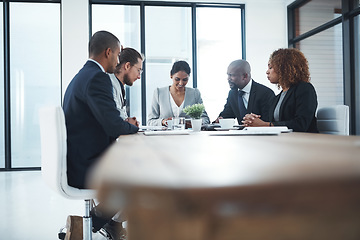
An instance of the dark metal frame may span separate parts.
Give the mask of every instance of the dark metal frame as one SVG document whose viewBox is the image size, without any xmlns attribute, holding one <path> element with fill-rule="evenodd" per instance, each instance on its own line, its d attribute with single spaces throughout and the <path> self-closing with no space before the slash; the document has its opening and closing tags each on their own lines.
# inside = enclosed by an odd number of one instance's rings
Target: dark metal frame
<svg viewBox="0 0 360 240">
<path fill-rule="evenodd" d="M 9 19 L 9 2 L 3 2 L 3 21 L 4 27 L 3 25 L 4 39 L 4 78 L 4 109 L 5 111 L 4 116 L 5 130 L 4 128 L 5 142 L 5 168 L 6 170 L 11 168 L 11 116 L 10 111 L 11 113 L 10 102 L 10 37 L 9 30 L 10 26 Z"/>
<path fill-rule="evenodd" d="M 287 10 L 288 14 L 288 47 L 295 47 L 297 43 L 320 32 L 324 31 L 338 24 L 342 24 L 343 34 L 343 66 L 344 104 L 349 106 L 350 112 L 350 134 L 355 135 L 360 135 L 360 97 L 359 95 L 360 89 L 359 69 L 355 66 L 359 66 L 359 56 L 356 55 L 356 44 L 355 39 L 359 30 L 355 28 L 355 24 L 354 18 L 360 14 L 360 8 L 356 0 L 342 0 L 342 16 L 341 16 L 326 23 L 298 36 L 295 33 L 295 11 L 310 0 L 298 0 L 289 5 Z"/>
<path fill-rule="evenodd" d="M 246 49 L 245 26 L 245 4 L 219 3 L 201 3 L 179 2 L 153 1 L 134 1 L 112 0 L 89 0 L 89 13 L 90 38 L 92 33 L 91 28 L 91 8 L 92 4 L 123 5 L 135 5 L 140 6 L 140 28 L 141 48 L 141 52 L 145 53 L 145 10 L 145 6 L 184 7 L 191 7 L 191 18 L 192 22 L 191 26 L 192 36 L 192 57 L 193 87 L 196 88 L 197 86 L 197 57 L 196 20 L 196 9 L 200 7 L 230 8 L 237 8 L 241 9 L 241 27 L 242 49 L 242 58 L 246 60 Z M 144 65 L 144 71 L 141 77 L 141 101 L 142 123 L 144 126 L 146 123 L 146 75 L 145 76 L 146 69 L 146 65 Z"/>
<path fill-rule="evenodd" d="M 3 171 L 9 171 L 40 170 L 40 167 L 28 167 L 12 168 L 11 153 L 11 94 L 10 71 L 10 10 L 10 2 L 33 3 L 61 3 L 61 0 L 45 0 L 41 1 L 23 0 L 6 0 L 4 1 L 0 1 L 3 5 L 3 39 L 4 43 L 3 47 L 4 55 L 4 97 L 3 101 L 4 105 L 4 138 L 5 164 L 5 168 L 0 168 L 0 172 Z"/>
</svg>

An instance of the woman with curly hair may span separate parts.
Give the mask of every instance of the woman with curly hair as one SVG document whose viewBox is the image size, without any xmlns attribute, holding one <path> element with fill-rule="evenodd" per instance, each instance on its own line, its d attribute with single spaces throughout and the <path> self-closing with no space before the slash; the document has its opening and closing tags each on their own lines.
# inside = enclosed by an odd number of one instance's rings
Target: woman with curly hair
<svg viewBox="0 0 360 240">
<path fill-rule="evenodd" d="M 303 53 L 296 49 L 278 49 L 271 54 L 268 64 L 267 77 L 270 82 L 277 85 L 282 90 L 274 99 L 271 105 L 270 110 L 269 122 L 262 121 L 257 114 L 248 114 L 244 117 L 243 124 L 246 126 L 286 126 L 296 132 L 307 132 L 316 133 L 318 132 L 315 114 L 317 107 L 317 95 L 313 86 L 310 82 L 310 78 L 308 62 Z"/>
</svg>

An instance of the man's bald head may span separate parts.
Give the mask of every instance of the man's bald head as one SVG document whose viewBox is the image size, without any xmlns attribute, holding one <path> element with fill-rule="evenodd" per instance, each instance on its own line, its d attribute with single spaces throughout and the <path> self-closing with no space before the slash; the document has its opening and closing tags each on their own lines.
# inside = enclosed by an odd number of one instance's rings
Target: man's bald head
<svg viewBox="0 0 360 240">
<path fill-rule="evenodd" d="M 250 64 L 245 60 L 241 59 L 231 62 L 230 64 L 227 71 L 228 79 L 229 84 L 231 88 L 237 88 L 241 89 L 245 87 L 249 82 L 251 78 L 251 71 Z"/>
</svg>

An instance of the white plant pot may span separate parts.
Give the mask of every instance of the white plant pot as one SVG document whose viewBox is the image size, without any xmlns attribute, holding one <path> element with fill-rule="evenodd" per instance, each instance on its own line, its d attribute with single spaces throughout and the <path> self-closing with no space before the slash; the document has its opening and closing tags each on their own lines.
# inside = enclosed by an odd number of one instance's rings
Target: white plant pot
<svg viewBox="0 0 360 240">
<path fill-rule="evenodd" d="M 197 132 L 200 131 L 201 131 L 202 119 L 191 119 L 192 129 L 192 130 Z"/>
</svg>

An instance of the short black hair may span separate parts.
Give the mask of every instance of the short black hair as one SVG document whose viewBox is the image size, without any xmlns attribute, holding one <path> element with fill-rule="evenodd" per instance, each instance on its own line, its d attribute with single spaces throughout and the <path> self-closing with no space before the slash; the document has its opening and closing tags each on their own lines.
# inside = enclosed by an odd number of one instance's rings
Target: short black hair
<svg viewBox="0 0 360 240">
<path fill-rule="evenodd" d="M 133 66 L 138 63 L 138 59 L 139 59 L 143 60 L 144 58 L 142 54 L 141 54 L 136 50 L 132 48 L 125 48 L 121 50 L 119 58 L 119 64 L 116 66 L 115 73 L 119 73 L 120 71 L 121 66 L 128 62 L 130 62 L 130 65 Z"/>
<path fill-rule="evenodd" d="M 118 46 L 119 46 L 120 42 L 118 38 L 114 35 L 111 33 L 107 31 L 98 31 L 92 36 L 89 42 L 89 56 L 97 56 L 104 51 L 109 48 L 113 51 L 115 51 Z"/>
<path fill-rule="evenodd" d="M 189 76 L 191 71 L 189 64 L 185 61 L 178 61 L 174 63 L 170 72 L 170 74 L 171 76 L 180 71 L 183 71 L 186 72 Z"/>
</svg>

